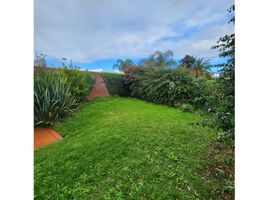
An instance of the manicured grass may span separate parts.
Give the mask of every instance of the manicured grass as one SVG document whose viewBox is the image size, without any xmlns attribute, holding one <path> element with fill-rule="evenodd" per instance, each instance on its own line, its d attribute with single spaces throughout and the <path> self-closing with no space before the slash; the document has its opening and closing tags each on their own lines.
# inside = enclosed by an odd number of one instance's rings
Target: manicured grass
<svg viewBox="0 0 268 200">
<path fill-rule="evenodd" d="M 211 193 L 210 186 L 217 183 L 207 180 L 204 166 L 207 162 L 205 156 L 208 145 L 215 140 L 215 134 L 212 129 L 189 125 L 187 123 L 204 119 L 200 115 L 185 113 L 177 109 L 161 105 L 157 105 L 130 98 L 112 98 L 98 99 L 83 106 L 74 117 L 67 119 L 55 128 L 59 132 L 65 137 L 62 141 L 50 145 L 42 149 L 35 151 L 35 199 L 42 199 L 169 199 L 215 199 L 215 195 Z"/>
</svg>

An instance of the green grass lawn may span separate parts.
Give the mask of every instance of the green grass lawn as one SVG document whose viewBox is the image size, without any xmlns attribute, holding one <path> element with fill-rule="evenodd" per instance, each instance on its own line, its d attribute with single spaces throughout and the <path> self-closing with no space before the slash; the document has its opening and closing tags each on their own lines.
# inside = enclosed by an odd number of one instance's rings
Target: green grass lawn
<svg viewBox="0 0 268 200">
<path fill-rule="evenodd" d="M 200 115 L 183 112 L 177 109 L 161 105 L 157 105 L 130 98 L 112 98 L 98 99 L 83 106 L 74 117 L 68 119 L 54 128 L 64 136 L 64 140 L 47 146 L 34 152 L 35 165 L 34 169 L 35 199 L 165 199 L 202 199 L 217 198 L 211 191 L 210 186 L 218 183 L 207 179 L 204 165 L 208 162 L 205 158 L 206 151 L 210 142 L 215 140 L 215 131 L 211 129 L 188 125 L 187 123 L 204 119 Z"/>
</svg>

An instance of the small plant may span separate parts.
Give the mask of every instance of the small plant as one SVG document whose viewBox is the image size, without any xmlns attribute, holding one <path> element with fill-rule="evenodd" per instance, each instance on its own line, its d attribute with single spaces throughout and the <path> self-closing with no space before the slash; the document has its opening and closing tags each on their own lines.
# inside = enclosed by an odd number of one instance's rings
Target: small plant
<svg viewBox="0 0 268 200">
<path fill-rule="evenodd" d="M 184 103 L 184 104 L 181 105 L 180 109 L 184 112 L 190 112 L 190 113 L 194 112 L 194 107 L 192 105 Z"/>
<path fill-rule="evenodd" d="M 218 132 L 217 135 L 217 139 L 220 141 L 227 141 L 234 138 L 234 134 L 233 131 L 228 130 L 230 131 L 226 131 Z"/>
<path fill-rule="evenodd" d="M 65 81 L 59 74 L 55 73 L 48 72 L 46 73 L 42 73 L 35 75 L 34 80 L 34 123 L 36 127 L 36 125 L 43 126 L 47 126 L 52 125 L 56 123 L 61 119 L 67 116 L 72 114 L 77 107 L 77 100 L 73 94 L 71 93 L 70 88 L 66 85 Z"/>
</svg>

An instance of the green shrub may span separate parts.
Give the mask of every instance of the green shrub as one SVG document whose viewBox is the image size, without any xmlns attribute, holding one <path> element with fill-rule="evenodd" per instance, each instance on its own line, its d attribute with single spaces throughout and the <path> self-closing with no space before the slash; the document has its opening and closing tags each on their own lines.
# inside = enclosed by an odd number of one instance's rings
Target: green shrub
<svg viewBox="0 0 268 200">
<path fill-rule="evenodd" d="M 220 140 L 229 138 L 230 139 L 234 139 L 234 128 L 235 122 L 234 117 L 235 119 L 234 110 L 234 94 L 232 90 L 231 90 L 230 94 L 229 91 L 228 91 L 230 87 L 223 87 L 222 83 L 218 80 L 211 83 L 213 84 L 209 83 L 209 87 L 208 89 L 210 93 L 207 97 L 206 101 L 205 106 L 208 110 L 213 111 L 213 117 L 211 120 L 212 125 L 213 123 L 213 127 L 215 127 L 220 130 L 219 131 L 218 136 Z"/>
<path fill-rule="evenodd" d="M 235 96 L 231 95 L 226 96 L 221 94 L 222 95 L 218 95 L 219 105 L 217 109 L 217 113 L 215 113 L 214 118 L 216 126 L 223 130 L 225 133 L 225 137 L 230 136 L 228 137 L 234 139 L 234 128 L 235 124 L 234 105 L 234 97 Z"/>
<path fill-rule="evenodd" d="M 34 124 L 41 126 L 48 126 L 57 123 L 60 119 L 72 114 L 77 107 L 77 100 L 73 94 L 71 93 L 70 89 L 66 84 L 64 79 L 58 73 L 48 72 L 46 73 L 41 73 L 34 76 Z"/>
<path fill-rule="evenodd" d="M 82 102 L 92 89 L 95 83 L 95 79 L 92 75 L 87 72 L 80 71 L 76 69 L 74 69 L 64 68 L 62 72 L 60 72 L 61 76 L 65 79 L 66 85 L 70 88 L 70 92 L 75 96 L 78 102 Z"/>
<path fill-rule="evenodd" d="M 235 127 L 235 114 L 234 110 L 235 102 L 235 35 L 233 32 L 232 34 L 223 36 L 218 39 L 217 44 L 212 47 L 212 49 L 218 49 L 219 53 L 219 56 L 227 59 L 225 63 L 219 64 L 222 68 L 220 71 L 220 75 L 217 81 L 219 85 L 219 92 L 217 96 L 218 107 L 217 112 L 214 116 L 214 119 L 216 126 L 224 131 L 224 134 L 219 133 L 219 135 L 224 135 L 225 138 L 234 139 L 235 133 L 234 131 Z M 235 9 L 235 5 L 232 5 L 228 10 L 229 13 L 234 13 Z M 235 23 L 235 19 L 234 14 L 228 23 L 232 22 Z"/>
<path fill-rule="evenodd" d="M 123 74 L 107 73 L 102 73 L 102 77 L 103 77 L 108 90 L 110 94 L 114 96 L 114 95 L 121 96 L 126 96 L 126 88 L 124 84 L 124 76 Z"/>
<path fill-rule="evenodd" d="M 124 71 L 124 76 L 125 74 L 124 80 L 125 92 L 126 96 L 134 96 L 130 94 L 132 94 L 132 89 L 130 88 L 134 86 L 131 85 L 136 82 L 137 76 L 141 76 L 144 75 L 145 71 L 146 71 L 145 68 L 141 67 L 125 67 L 123 71 Z"/>
<path fill-rule="evenodd" d="M 193 77 L 189 70 L 181 68 L 177 70 L 167 69 L 156 70 L 148 69 L 143 69 L 143 73 L 141 70 L 132 71 L 134 72 L 131 77 L 130 80 L 131 95 L 138 98 L 148 101 L 160 104 L 165 104 L 175 106 L 185 103 L 190 104 L 197 108 L 203 108 L 206 104 L 207 98 L 210 93 L 208 85 L 206 79 Z"/>
<path fill-rule="evenodd" d="M 183 112 L 190 112 L 190 113 L 194 112 L 194 107 L 192 105 L 184 103 L 184 104 L 181 105 L 180 108 Z"/>
<path fill-rule="evenodd" d="M 131 87 L 132 92 L 132 96 L 140 98 L 155 103 L 173 105 L 177 101 L 185 102 L 186 99 L 189 99 L 189 89 L 192 84 L 192 79 L 190 74 L 185 74 L 178 71 L 166 69 L 162 70 L 158 70 L 145 70 L 145 73 L 141 75 L 135 75 Z"/>
<path fill-rule="evenodd" d="M 216 80 L 207 80 L 206 83 L 207 88 L 206 96 L 206 100 L 203 107 L 206 111 L 212 112 L 216 112 L 216 108 L 218 107 L 218 103 L 217 99 L 218 93 L 218 84 Z"/>
<path fill-rule="evenodd" d="M 205 108 L 205 106 L 207 101 L 208 95 L 209 97 L 209 92 L 207 84 L 207 80 L 206 80 L 202 78 L 193 78 L 192 82 L 193 86 L 192 84 L 190 95 L 191 94 L 188 100 L 188 103 L 193 105 L 198 108 Z"/>
</svg>

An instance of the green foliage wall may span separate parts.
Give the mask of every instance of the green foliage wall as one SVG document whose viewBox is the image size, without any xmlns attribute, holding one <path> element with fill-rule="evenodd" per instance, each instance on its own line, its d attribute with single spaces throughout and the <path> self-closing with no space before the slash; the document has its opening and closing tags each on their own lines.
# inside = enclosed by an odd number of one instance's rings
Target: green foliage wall
<svg viewBox="0 0 268 200">
<path fill-rule="evenodd" d="M 165 104 L 173 106 L 180 105 L 183 103 L 187 103 L 192 105 L 198 108 L 202 108 L 211 106 L 207 104 L 207 98 L 210 92 L 209 89 L 208 84 L 206 79 L 198 78 L 193 77 L 189 71 L 189 70 L 181 68 L 177 70 L 168 69 L 152 70 L 148 70 L 144 69 L 144 73 L 133 73 L 130 85 L 131 91 L 131 95 L 138 98 L 148 101 L 160 104 Z"/>
<path fill-rule="evenodd" d="M 217 112 L 214 116 L 214 122 L 218 128 L 224 131 L 220 133 L 220 137 L 224 139 L 229 138 L 234 139 L 235 135 L 235 33 L 223 36 L 218 39 L 217 44 L 212 47 L 214 49 L 218 49 L 220 58 L 221 56 L 227 59 L 226 63 L 221 64 L 222 68 L 220 72 L 220 75 L 218 80 L 219 90 L 217 97 L 218 107 Z M 233 15 L 229 22 L 235 24 L 235 18 L 234 13 L 235 9 L 235 5 L 232 5 L 227 11 Z"/>
<path fill-rule="evenodd" d="M 122 74 L 106 73 L 102 73 L 102 77 L 103 77 L 108 90 L 111 95 L 116 96 L 126 96 L 126 87 L 124 83 L 124 75 Z"/>
<path fill-rule="evenodd" d="M 88 95 L 92 89 L 95 83 L 95 78 L 87 72 L 80 71 L 75 69 L 70 69 L 66 68 L 61 72 L 60 72 L 66 83 L 70 88 L 71 93 L 75 95 L 78 101 L 78 102 L 82 102 L 85 98 L 87 94 Z"/>
</svg>

